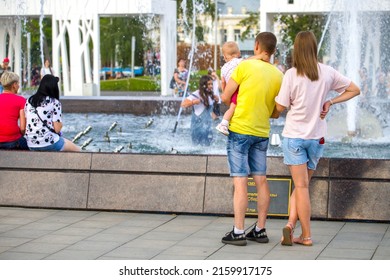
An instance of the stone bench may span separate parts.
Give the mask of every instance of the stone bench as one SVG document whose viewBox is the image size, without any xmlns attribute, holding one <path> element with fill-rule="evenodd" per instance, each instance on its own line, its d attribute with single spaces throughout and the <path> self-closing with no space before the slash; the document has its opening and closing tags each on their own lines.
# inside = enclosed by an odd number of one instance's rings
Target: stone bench
<svg viewBox="0 0 390 280">
<path fill-rule="evenodd" d="M 207 214 L 228 215 L 233 214 L 232 197 L 233 191 L 232 180 L 229 176 L 226 155 L 180 155 L 96 153 L 83 152 L 79 153 L 15 151 L 0 151 L 0 206 L 108 210 Z M 322 158 L 311 183 L 312 217 L 317 219 L 390 221 L 390 160 L 344 159 Z M 268 178 L 290 178 L 288 169 L 280 157 L 268 157 Z"/>
</svg>

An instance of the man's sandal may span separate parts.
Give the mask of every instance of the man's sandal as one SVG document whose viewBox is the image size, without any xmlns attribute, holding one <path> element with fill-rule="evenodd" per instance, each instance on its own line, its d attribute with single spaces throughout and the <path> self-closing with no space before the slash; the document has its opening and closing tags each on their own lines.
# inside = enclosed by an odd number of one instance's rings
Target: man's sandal
<svg viewBox="0 0 390 280">
<path fill-rule="evenodd" d="M 301 236 L 300 237 L 294 238 L 293 239 L 293 243 L 294 243 L 306 246 L 313 246 L 311 237 L 307 237 L 305 238 Z"/>
<path fill-rule="evenodd" d="M 291 224 L 287 224 L 283 229 L 283 233 L 281 241 L 281 245 L 288 246 L 292 246 L 293 240 L 293 236 L 294 228 Z"/>
</svg>

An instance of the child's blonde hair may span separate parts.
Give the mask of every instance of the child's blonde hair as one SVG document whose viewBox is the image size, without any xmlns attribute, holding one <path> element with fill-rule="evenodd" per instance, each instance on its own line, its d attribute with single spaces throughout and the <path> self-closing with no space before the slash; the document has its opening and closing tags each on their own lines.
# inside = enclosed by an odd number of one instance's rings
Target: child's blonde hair
<svg viewBox="0 0 390 280">
<path fill-rule="evenodd" d="M 230 57 L 240 57 L 240 51 L 238 46 L 236 42 L 232 41 L 227 41 L 229 42 L 224 43 L 222 47 L 222 52 L 223 56 L 227 58 Z"/>
</svg>

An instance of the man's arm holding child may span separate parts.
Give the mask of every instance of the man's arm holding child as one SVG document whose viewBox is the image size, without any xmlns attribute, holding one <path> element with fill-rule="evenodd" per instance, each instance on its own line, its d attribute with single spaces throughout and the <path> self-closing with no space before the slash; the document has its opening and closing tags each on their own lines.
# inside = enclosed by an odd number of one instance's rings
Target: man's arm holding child
<svg viewBox="0 0 390 280">
<path fill-rule="evenodd" d="M 221 98 L 222 102 L 228 106 L 230 105 L 231 99 L 232 96 L 237 89 L 239 85 L 231 78 L 230 78 L 221 96 Z"/>
</svg>

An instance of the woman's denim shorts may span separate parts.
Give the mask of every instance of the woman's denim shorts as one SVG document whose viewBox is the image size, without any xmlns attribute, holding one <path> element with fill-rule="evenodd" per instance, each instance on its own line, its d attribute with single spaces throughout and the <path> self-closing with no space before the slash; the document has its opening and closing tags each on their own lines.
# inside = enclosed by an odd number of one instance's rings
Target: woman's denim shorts
<svg viewBox="0 0 390 280">
<path fill-rule="evenodd" d="M 61 137 L 58 139 L 60 140 L 55 143 L 51 145 L 43 147 L 30 147 L 30 150 L 37 151 L 62 151 L 65 145 L 65 142 L 63 138 Z"/>
<path fill-rule="evenodd" d="M 318 163 L 323 154 L 324 148 L 324 140 L 320 142 L 320 139 L 309 139 L 293 138 L 289 138 L 285 137 L 283 140 L 283 145 L 284 163 L 287 165 L 299 165 L 307 163 L 308 169 L 315 170 Z"/>
<path fill-rule="evenodd" d="M 249 175 L 259 175 L 261 176 L 266 175 L 266 156 L 269 142 L 269 138 L 266 138 L 248 135 L 240 134 L 229 131 L 228 141 L 227 146 L 227 150 L 228 160 L 230 171 L 230 176 L 237 177 L 245 177 Z"/>
</svg>

